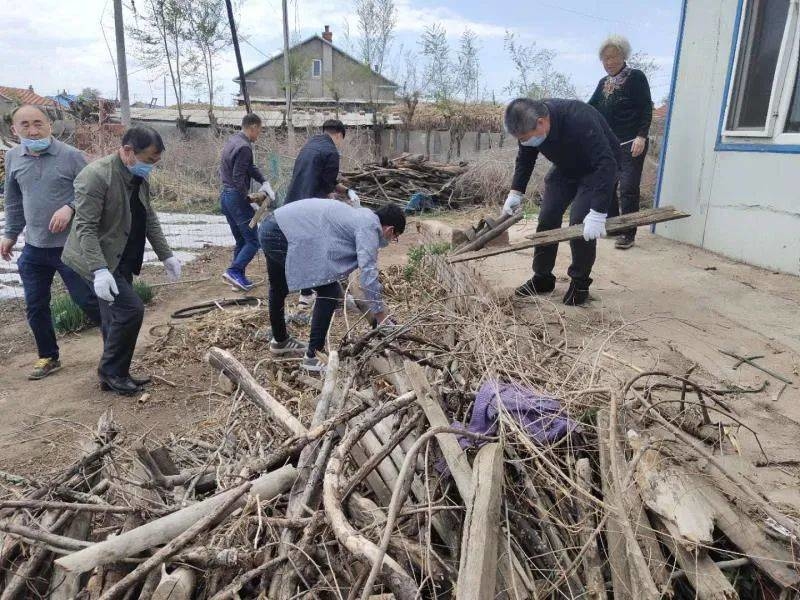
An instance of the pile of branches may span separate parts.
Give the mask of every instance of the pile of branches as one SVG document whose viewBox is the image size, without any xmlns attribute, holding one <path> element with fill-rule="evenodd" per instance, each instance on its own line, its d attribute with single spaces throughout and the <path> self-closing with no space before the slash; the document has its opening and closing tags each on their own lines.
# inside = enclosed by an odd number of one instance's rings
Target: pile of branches
<svg viewBox="0 0 800 600">
<path fill-rule="evenodd" d="M 513 320 L 465 269 L 433 255 L 412 275 L 390 270 L 386 287 L 404 327 L 359 334 L 360 315 L 344 313 L 334 324 L 334 344 L 323 380 L 296 371 L 297 361 L 260 358 L 250 369 L 232 354 L 253 344 L 248 338 L 238 345 L 226 332 L 215 337 L 231 350 L 211 346 L 203 358 L 223 384 L 208 394 L 217 401 L 217 413 L 192 431 L 158 441 L 125 438 L 109 417 L 103 418 L 79 461 L 45 481 L 2 474 L 11 492 L 0 504 L 5 599 L 29 597 L 113 599 L 332 598 L 500 598 L 718 598 L 775 597 L 798 588 L 792 545 L 798 533 L 796 523 L 724 465 L 720 440 L 737 420 L 723 396 L 732 392 L 668 373 L 641 373 L 622 384 L 582 347 L 568 344 L 566 331 L 553 333 L 544 303 L 540 321 Z M 488 381 L 511 382 L 561 403 L 561 417 L 576 424 L 571 434 L 550 442 L 531 434 L 514 410 L 501 408 L 491 431 L 468 429 L 479 389 Z"/>
<path fill-rule="evenodd" d="M 385 160 L 381 163 L 368 163 L 355 170 L 341 173 L 343 184 L 356 190 L 363 205 L 381 206 L 391 202 L 404 208 L 414 194 L 420 193 L 431 197 L 441 208 L 457 208 L 474 204 L 481 201 L 480 197 L 464 189 L 458 189 L 454 186 L 456 179 L 467 171 L 466 162 L 456 165 L 429 161 L 425 156 L 406 153 L 392 160 Z"/>
</svg>

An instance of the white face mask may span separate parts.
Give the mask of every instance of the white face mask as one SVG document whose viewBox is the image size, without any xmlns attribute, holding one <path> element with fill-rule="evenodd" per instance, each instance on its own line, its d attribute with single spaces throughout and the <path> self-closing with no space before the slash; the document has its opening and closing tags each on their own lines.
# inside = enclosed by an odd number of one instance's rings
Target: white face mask
<svg viewBox="0 0 800 600">
<path fill-rule="evenodd" d="M 541 136 L 533 136 L 524 142 L 520 142 L 522 146 L 533 147 L 537 147 L 541 145 L 545 140 L 547 136 L 543 135 Z"/>
</svg>

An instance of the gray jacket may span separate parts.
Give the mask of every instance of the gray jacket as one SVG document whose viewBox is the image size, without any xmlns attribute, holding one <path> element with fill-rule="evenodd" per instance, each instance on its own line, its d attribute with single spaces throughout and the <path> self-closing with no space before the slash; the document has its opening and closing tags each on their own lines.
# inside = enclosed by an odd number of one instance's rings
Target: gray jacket
<svg viewBox="0 0 800 600">
<path fill-rule="evenodd" d="M 384 308 L 378 270 L 378 252 L 383 237 L 379 217 L 372 211 L 365 208 L 354 208 L 342 202 L 321 198 L 312 198 L 295 201 L 275 210 L 274 217 L 288 241 L 288 250 L 285 269 L 288 287 L 292 290 L 312 288 L 341 280 L 360 268 L 360 286 L 373 312 L 382 312 Z"/>
<path fill-rule="evenodd" d="M 53 214 L 66 205 L 73 206 L 74 197 L 73 184 L 76 177 L 86 165 L 86 159 L 81 151 L 53 138 L 50 147 L 37 156 L 28 154 L 24 145 L 18 145 L 7 152 L 5 158 L 5 205 L 6 221 L 4 235 L 6 239 L 16 240 L 24 228 L 26 243 L 39 248 L 53 248 L 64 247 L 69 230 L 59 233 L 50 233 L 49 226 Z"/>
</svg>

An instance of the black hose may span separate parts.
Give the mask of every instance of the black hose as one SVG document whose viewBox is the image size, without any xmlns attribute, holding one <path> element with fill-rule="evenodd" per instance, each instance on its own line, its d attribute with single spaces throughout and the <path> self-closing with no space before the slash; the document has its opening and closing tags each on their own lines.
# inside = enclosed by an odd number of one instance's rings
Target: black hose
<svg viewBox="0 0 800 600">
<path fill-rule="evenodd" d="M 216 300 L 201 304 L 194 305 L 179 309 L 171 314 L 171 318 L 178 319 L 184 319 L 207 314 L 215 310 L 230 306 L 260 306 L 264 303 L 264 299 L 250 296 L 245 296 L 240 298 L 232 298 Z"/>
</svg>

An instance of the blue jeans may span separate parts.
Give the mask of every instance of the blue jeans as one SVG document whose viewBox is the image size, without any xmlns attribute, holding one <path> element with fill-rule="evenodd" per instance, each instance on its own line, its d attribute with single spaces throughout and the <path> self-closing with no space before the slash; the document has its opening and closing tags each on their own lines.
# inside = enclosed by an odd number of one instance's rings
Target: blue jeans
<svg viewBox="0 0 800 600">
<path fill-rule="evenodd" d="M 34 336 L 40 358 L 59 358 L 59 352 L 50 309 L 51 288 L 55 273 L 59 273 L 69 294 L 73 300 L 83 311 L 93 324 L 100 324 L 100 311 L 97 299 L 90 284 L 68 267 L 61 260 L 62 248 L 39 248 L 26 243 L 17 262 L 24 290 L 27 319 Z"/>
<path fill-rule="evenodd" d="M 236 190 L 229 188 L 223 188 L 220 197 L 221 209 L 227 220 L 235 241 L 233 260 L 229 269 L 243 273 L 258 251 L 259 245 L 256 228 L 250 228 L 249 224 L 255 212 L 246 199 Z"/>
</svg>

